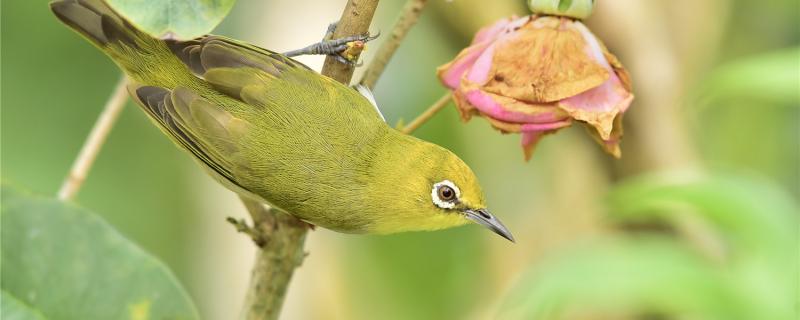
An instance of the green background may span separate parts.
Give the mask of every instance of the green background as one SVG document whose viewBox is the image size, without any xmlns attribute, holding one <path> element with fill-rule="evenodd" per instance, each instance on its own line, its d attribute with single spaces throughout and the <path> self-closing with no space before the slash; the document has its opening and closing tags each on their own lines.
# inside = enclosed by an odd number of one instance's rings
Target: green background
<svg viewBox="0 0 800 320">
<path fill-rule="evenodd" d="M 481 181 L 492 211 L 503 219 L 519 240 L 515 246 L 475 226 L 443 231 L 382 236 L 351 236 L 318 229 L 311 233 L 307 250 L 311 253 L 292 284 L 284 313 L 286 318 L 397 319 L 486 318 L 524 270 L 580 240 L 610 232 L 603 222 L 605 192 L 624 176 L 666 169 L 638 156 L 654 146 L 638 140 L 644 130 L 655 130 L 660 126 L 634 122 L 648 118 L 633 113 L 649 113 L 661 87 L 677 88 L 669 103 L 680 125 L 662 130 L 679 131 L 692 155 L 687 157 L 678 150 L 662 150 L 660 161 L 691 167 L 740 172 L 768 179 L 790 194 L 795 203 L 800 197 L 800 146 L 798 142 L 800 56 L 798 52 L 800 10 L 796 1 L 711 1 L 695 9 L 690 1 L 662 1 L 643 3 L 640 22 L 656 26 L 642 29 L 658 31 L 632 38 L 614 31 L 631 27 L 613 19 L 621 5 L 603 2 L 588 24 L 632 72 L 636 97 L 627 120 L 622 161 L 615 161 L 604 155 L 583 130 L 576 126 L 542 140 L 530 163 L 523 162 L 518 136 L 498 134 L 479 118 L 464 125 L 451 105 L 414 134 L 453 150 L 472 166 Z M 224 216 L 246 216 L 232 194 L 205 176 L 187 155 L 177 149 L 130 103 L 114 128 L 76 202 L 101 214 L 108 222 L 170 267 L 187 289 L 204 318 L 221 319 L 237 315 L 250 267 L 252 245 L 224 222 Z M 2 180 L 40 194 L 54 195 L 120 74 L 113 63 L 88 43 L 57 22 L 47 9 L 47 1 L 2 1 L 1 38 Z M 480 26 L 513 13 L 527 14 L 521 1 L 487 6 L 485 2 L 456 0 L 454 4 L 434 0 L 393 59 L 374 92 L 389 122 L 412 119 L 445 92 L 435 77 L 434 69 L 456 55 Z M 280 52 L 317 41 L 328 23 L 338 18 L 343 1 L 267 1 L 241 0 L 215 33 L 234 36 Z M 402 2 L 385 0 L 379 7 L 372 30 L 389 31 Z M 666 54 L 647 57 L 653 65 L 636 62 L 654 51 L 636 51 L 646 42 L 659 43 Z M 657 68 L 664 56 L 671 56 L 679 75 L 666 78 Z M 784 80 L 773 83 L 756 81 L 774 76 Z M 314 67 L 320 59 L 303 59 Z"/>
</svg>

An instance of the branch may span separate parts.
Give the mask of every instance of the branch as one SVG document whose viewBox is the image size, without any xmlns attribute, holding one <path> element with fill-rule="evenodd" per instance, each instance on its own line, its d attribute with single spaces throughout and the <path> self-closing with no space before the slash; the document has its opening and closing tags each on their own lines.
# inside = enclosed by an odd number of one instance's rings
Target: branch
<svg viewBox="0 0 800 320">
<path fill-rule="evenodd" d="M 290 215 L 275 211 L 257 201 L 244 197 L 240 197 L 253 220 L 253 225 L 247 233 L 252 237 L 258 248 L 257 254 L 244 304 L 244 319 L 278 319 L 288 286 L 294 271 L 302 262 L 305 255 L 303 248 L 308 228 L 307 224 Z"/>
<path fill-rule="evenodd" d="M 127 100 L 128 94 L 126 88 L 128 82 L 124 74 L 119 80 L 111 96 L 107 101 L 102 111 L 72 166 L 57 195 L 58 199 L 64 201 L 72 200 L 80 189 L 88 174 L 102 146 L 115 123 Z"/>
<path fill-rule="evenodd" d="M 241 198 L 252 218 L 254 224 L 252 228 L 259 235 L 253 239 L 264 239 L 263 246 L 259 246 L 243 310 L 243 319 L 278 319 L 287 289 L 295 268 L 301 264 L 304 257 L 303 245 L 309 226 L 291 215 L 274 212 L 255 200 Z M 349 0 L 345 7 L 333 38 L 362 34 L 367 32 L 379 0 Z M 322 70 L 322 74 L 345 84 L 349 84 L 353 71 L 353 67 L 339 62 L 328 56 Z"/>
<path fill-rule="evenodd" d="M 425 111 L 400 131 L 405 134 L 410 134 L 418 128 L 425 123 L 446 106 L 447 106 L 451 99 L 451 94 L 452 93 L 448 92 L 440 98 Z"/>
<path fill-rule="evenodd" d="M 333 34 L 333 39 L 337 39 L 355 35 L 364 34 L 368 33 L 368 29 L 377 6 L 378 0 L 349 0 L 346 5 L 336 29 Z M 352 77 L 354 69 L 352 65 L 345 64 L 330 56 L 326 58 L 322 71 L 322 74 L 347 85 Z"/>
<path fill-rule="evenodd" d="M 373 89 L 377 81 L 385 69 L 389 61 L 405 37 L 412 26 L 416 24 L 421 13 L 427 3 L 427 0 L 408 0 L 403 8 L 396 21 L 390 36 L 382 45 L 378 50 L 374 58 L 367 68 L 362 78 L 359 83 L 371 89 Z"/>
</svg>

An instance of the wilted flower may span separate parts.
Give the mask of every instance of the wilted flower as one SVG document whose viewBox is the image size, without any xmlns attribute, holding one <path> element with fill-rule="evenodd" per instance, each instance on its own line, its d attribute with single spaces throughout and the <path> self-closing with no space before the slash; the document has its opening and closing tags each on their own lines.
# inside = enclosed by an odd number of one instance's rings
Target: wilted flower
<svg viewBox="0 0 800 320">
<path fill-rule="evenodd" d="M 542 136 L 568 126 L 575 120 L 588 124 L 593 135 L 605 150 L 616 157 L 620 157 L 619 140 L 622 134 L 621 119 L 633 98 L 629 76 L 618 60 L 605 47 L 580 21 L 564 17 L 531 15 L 527 17 L 504 19 L 480 30 L 475 36 L 470 46 L 460 52 L 456 59 L 438 68 L 438 74 L 442 82 L 453 91 L 453 96 L 462 117 L 466 122 L 473 114 L 482 116 L 503 133 L 521 132 L 526 160 L 530 158 L 535 145 Z"/>
</svg>

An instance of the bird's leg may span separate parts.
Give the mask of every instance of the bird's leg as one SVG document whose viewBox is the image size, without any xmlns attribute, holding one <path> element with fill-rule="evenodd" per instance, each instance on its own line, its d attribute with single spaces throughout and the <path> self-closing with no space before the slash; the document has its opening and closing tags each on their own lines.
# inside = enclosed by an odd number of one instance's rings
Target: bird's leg
<svg viewBox="0 0 800 320">
<path fill-rule="evenodd" d="M 362 35 L 351 36 L 338 39 L 332 39 L 333 33 L 336 29 L 337 23 L 331 23 L 328 27 L 326 34 L 320 42 L 308 46 L 300 49 L 290 51 L 283 53 L 285 56 L 292 57 L 302 55 L 329 55 L 336 58 L 340 62 L 351 65 L 357 65 L 356 61 L 361 52 L 366 48 L 366 43 L 377 38 L 381 34 L 372 35 L 368 34 Z"/>
</svg>

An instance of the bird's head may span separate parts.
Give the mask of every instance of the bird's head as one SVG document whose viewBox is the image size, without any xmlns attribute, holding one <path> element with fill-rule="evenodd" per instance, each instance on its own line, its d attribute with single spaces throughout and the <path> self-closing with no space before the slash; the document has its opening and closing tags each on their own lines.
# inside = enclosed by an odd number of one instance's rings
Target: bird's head
<svg viewBox="0 0 800 320">
<path fill-rule="evenodd" d="M 387 233 L 416 230 L 437 230 L 472 223 L 476 223 L 513 242 L 513 236 L 503 223 L 488 210 L 483 193 L 477 178 L 473 172 L 458 156 L 439 146 L 409 137 L 414 147 L 403 146 L 405 153 L 396 157 L 390 163 L 396 179 L 392 185 L 385 188 L 393 199 L 386 207 L 385 213 L 392 216 L 384 219 L 379 233 Z"/>
</svg>

